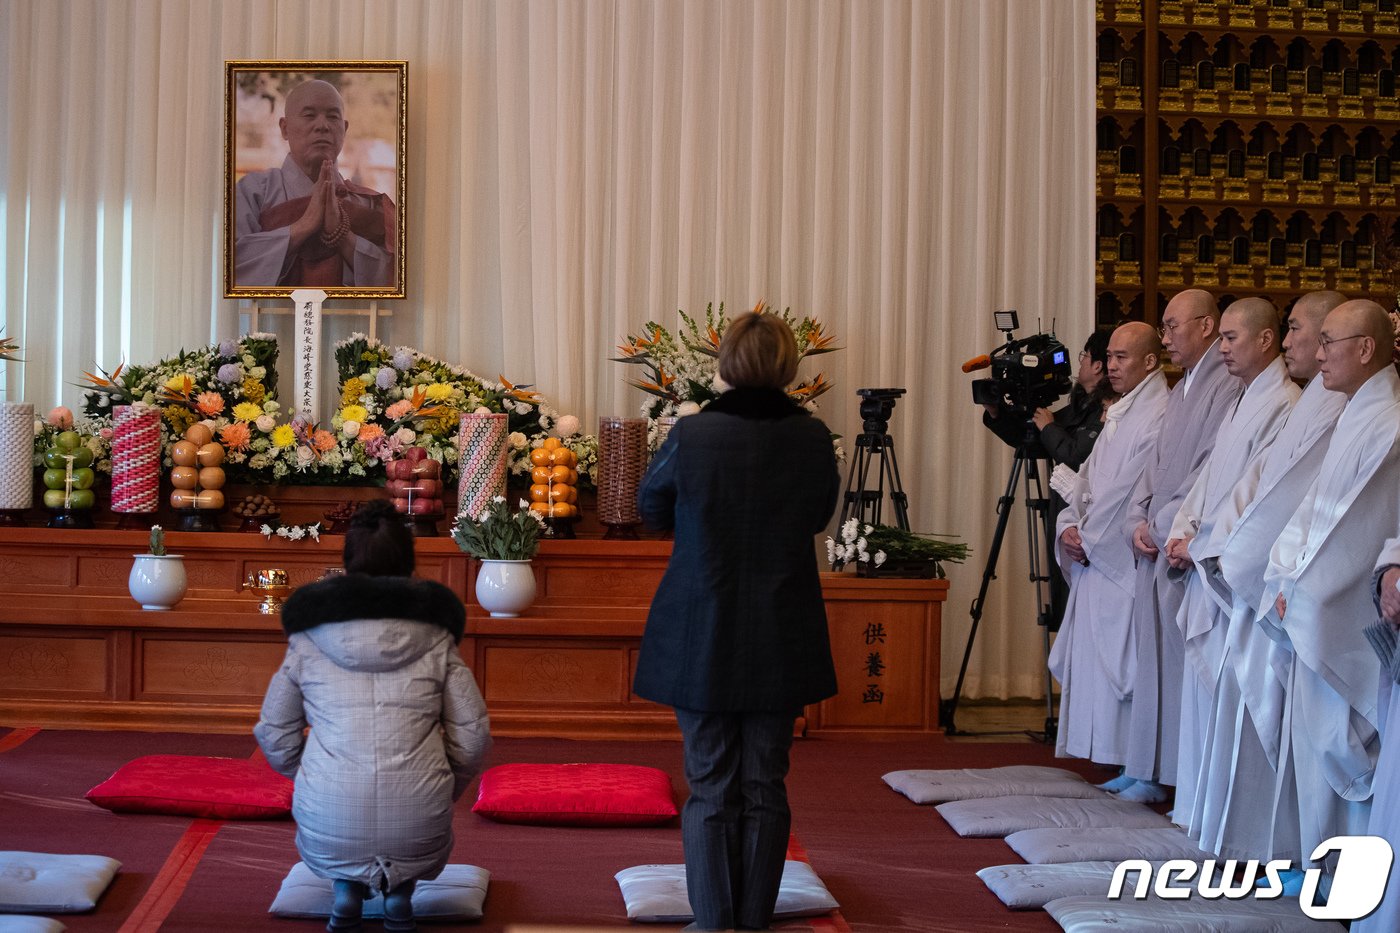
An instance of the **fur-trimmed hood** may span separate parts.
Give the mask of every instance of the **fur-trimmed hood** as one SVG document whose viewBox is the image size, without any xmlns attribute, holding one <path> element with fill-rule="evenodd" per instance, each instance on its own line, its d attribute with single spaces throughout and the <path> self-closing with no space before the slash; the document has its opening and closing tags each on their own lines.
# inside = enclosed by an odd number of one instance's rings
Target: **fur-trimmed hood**
<svg viewBox="0 0 1400 933">
<path fill-rule="evenodd" d="M 463 637 L 465 626 L 465 609 L 459 598 L 448 588 L 437 582 L 410 578 L 349 574 L 328 578 L 299 588 L 293 592 L 282 608 L 281 617 L 282 626 L 289 635 L 310 630 L 325 624 L 362 620 L 409 620 L 421 622 L 446 630 L 457 643 Z"/>
</svg>

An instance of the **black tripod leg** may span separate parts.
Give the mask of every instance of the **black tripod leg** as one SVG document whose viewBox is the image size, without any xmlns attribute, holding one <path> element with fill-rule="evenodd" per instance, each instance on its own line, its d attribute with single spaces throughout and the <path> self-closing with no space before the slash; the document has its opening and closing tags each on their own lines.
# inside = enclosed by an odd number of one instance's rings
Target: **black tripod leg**
<svg viewBox="0 0 1400 933">
<path fill-rule="evenodd" d="M 890 497 L 894 508 L 897 527 L 906 531 L 910 530 L 908 514 L 908 499 L 903 490 L 896 457 L 893 439 L 887 433 L 883 440 L 884 449 L 882 465 L 890 481 Z"/>
<path fill-rule="evenodd" d="M 986 596 L 991 580 L 995 578 L 995 570 L 1024 461 L 1019 455 L 1013 463 L 1004 492 L 997 504 L 998 520 L 982 576 L 978 593 L 970 608 L 971 626 L 954 691 L 951 697 L 940 703 L 940 725 L 948 735 L 960 734 L 954 720 L 981 617 Z"/>
<path fill-rule="evenodd" d="M 1032 580 L 1035 586 L 1037 602 L 1037 623 L 1042 626 L 1046 661 L 1044 668 L 1046 696 L 1046 717 L 1044 733 L 1032 733 L 1032 736 L 1048 744 L 1054 742 L 1057 724 L 1054 714 L 1052 682 L 1048 667 L 1049 639 L 1054 613 L 1054 575 L 1057 571 L 1053 557 L 1053 527 L 1050 521 L 1050 499 L 1046 495 L 1039 459 L 1029 458 L 1025 477 L 1027 520 L 1027 542 Z M 1044 465 L 1048 474 L 1049 466 L 1048 460 Z"/>
</svg>

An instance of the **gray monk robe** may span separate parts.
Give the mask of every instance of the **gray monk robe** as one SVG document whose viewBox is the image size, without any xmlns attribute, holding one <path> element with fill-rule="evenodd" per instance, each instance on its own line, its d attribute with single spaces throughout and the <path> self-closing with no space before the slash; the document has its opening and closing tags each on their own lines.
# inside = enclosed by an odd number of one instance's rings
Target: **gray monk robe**
<svg viewBox="0 0 1400 933">
<path fill-rule="evenodd" d="M 1159 552 L 1156 559 L 1137 558 L 1132 620 L 1137 656 L 1125 774 L 1130 777 L 1175 784 L 1184 640 L 1175 621 L 1184 589 L 1182 580 L 1168 578 L 1169 566 L 1164 551 L 1177 510 L 1213 447 L 1219 423 L 1229 414 L 1242 390 L 1241 382 L 1227 372 L 1216 341 L 1189 375 L 1172 389 L 1154 451 L 1136 492 L 1123 532 L 1129 539 L 1140 522 L 1147 521 Z"/>
<path fill-rule="evenodd" d="M 1373 803 L 1367 830 L 1368 834 L 1381 836 L 1395 844 L 1400 838 L 1400 685 L 1395 684 L 1394 673 L 1400 666 L 1396 661 L 1395 628 L 1379 620 L 1375 625 L 1383 631 L 1376 653 L 1390 656 L 1390 666 L 1379 660 L 1379 700 L 1381 748 L 1375 774 Z M 1375 912 L 1350 926 L 1352 933 L 1393 933 L 1400 928 L 1400 870 L 1392 867 L 1381 903 Z M 1400 565 L 1400 536 L 1386 541 L 1377 561 L 1370 591 L 1379 608 L 1378 587 L 1381 575 L 1392 565 Z"/>
<path fill-rule="evenodd" d="M 1302 391 L 1290 380 L 1283 359 L 1277 356 L 1246 388 L 1234 408 L 1220 424 L 1213 449 L 1177 512 L 1169 538 L 1189 538 L 1188 550 L 1194 562 L 1216 555 L 1243 507 L 1231 494 L 1242 476 L 1250 473 L 1250 465 L 1274 439 Z M 1224 654 L 1228 614 L 1213 597 L 1208 585 L 1194 569 L 1168 571 L 1169 578 L 1184 577 L 1183 599 L 1176 621 L 1184 636 L 1186 663 L 1182 672 L 1176 820 L 1191 827 L 1188 816 L 1192 811 L 1217 677 Z"/>
<path fill-rule="evenodd" d="M 1130 499 L 1156 439 L 1169 392 L 1161 371 L 1152 374 L 1109 409 L 1103 431 L 1078 476 L 1056 523 L 1057 558 L 1071 585 L 1064 620 L 1049 657 L 1049 669 L 1062 686 L 1056 755 L 1078 757 L 1111 764 L 1122 764 L 1126 752 L 1129 709 L 1135 665 L 1130 620 L 1134 572 L 1131 549 L 1120 533 Z M 1058 539 L 1071 525 L 1078 528 L 1089 565 L 1083 566 L 1069 559 Z"/>
<path fill-rule="evenodd" d="M 1292 650 L 1286 641 L 1276 641 L 1254 622 L 1262 595 L 1269 550 L 1316 477 L 1346 396 L 1326 389 L 1320 378 L 1311 380 L 1271 445 L 1254 461 L 1231 493 L 1239 513 L 1215 557 L 1198 557 L 1196 571 L 1221 603 L 1230 607 L 1224 659 L 1219 672 L 1207 736 L 1207 757 L 1199 775 L 1189 827 L 1204 849 L 1232 858 L 1287 858 L 1298 864 L 1297 803 L 1289 775 L 1288 794 L 1275 796 L 1284 705 L 1284 686 L 1291 678 Z"/>
<path fill-rule="evenodd" d="M 1287 692 L 1283 754 L 1291 757 L 1299 801 L 1299 829 L 1302 852 L 1308 855 L 1318 843 L 1334 835 L 1365 833 L 1378 746 L 1377 717 L 1378 664 L 1363 629 L 1376 617 L 1369 586 L 1374 557 L 1400 524 L 1400 378 L 1388 365 L 1370 379 L 1352 396 L 1338 421 L 1317 478 L 1272 547 L 1258 617 L 1266 629 L 1280 627 L 1293 646 L 1296 658 Z M 1274 606 L 1278 594 L 1286 600 L 1286 613 L 1280 621 Z"/>
</svg>

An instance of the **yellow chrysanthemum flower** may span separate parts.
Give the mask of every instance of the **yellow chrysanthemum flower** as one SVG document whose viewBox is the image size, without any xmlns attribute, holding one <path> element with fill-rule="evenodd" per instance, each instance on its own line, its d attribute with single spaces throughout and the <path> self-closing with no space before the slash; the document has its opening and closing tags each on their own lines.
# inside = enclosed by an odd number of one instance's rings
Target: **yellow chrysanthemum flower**
<svg viewBox="0 0 1400 933">
<path fill-rule="evenodd" d="M 296 441 L 295 431 L 290 424 L 284 424 L 276 427 L 273 431 L 271 437 L 271 441 L 274 447 L 279 448 L 286 448 L 292 446 Z"/>
<path fill-rule="evenodd" d="M 453 387 L 445 383 L 433 383 L 426 386 L 426 396 L 429 401 L 434 402 L 441 402 L 450 398 L 453 391 Z"/>
<path fill-rule="evenodd" d="M 340 402 L 342 406 L 355 404 L 364 392 L 364 384 L 357 375 L 346 379 L 342 385 Z"/>
<path fill-rule="evenodd" d="M 458 419 L 450 416 L 425 419 L 419 426 L 422 433 L 434 436 L 446 436 L 456 426 Z"/>
<path fill-rule="evenodd" d="M 261 382 L 255 378 L 251 377 L 246 377 L 243 381 L 241 387 L 243 395 L 250 403 L 256 404 L 260 404 L 264 401 L 266 393 L 265 388 Z"/>
<path fill-rule="evenodd" d="M 366 421 L 368 417 L 368 412 L 363 406 L 356 404 L 347 405 L 341 410 L 340 415 L 342 421 L 354 421 L 362 423 Z"/>
<path fill-rule="evenodd" d="M 197 420 L 194 412 L 182 406 L 170 405 L 162 408 L 162 415 L 178 435 L 183 435 L 186 430 Z"/>
<path fill-rule="evenodd" d="M 232 414 L 235 421 L 247 422 L 255 420 L 263 414 L 263 410 L 260 405 L 247 402 L 243 402 L 234 406 Z"/>
<path fill-rule="evenodd" d="M 193 386 L 194 382 L 193 377 L 187 374 L 178 374 L 168 379 L 164 384 L 164 388 L 180 391 L 185 391 L 188 387 Z"/>
</svg>

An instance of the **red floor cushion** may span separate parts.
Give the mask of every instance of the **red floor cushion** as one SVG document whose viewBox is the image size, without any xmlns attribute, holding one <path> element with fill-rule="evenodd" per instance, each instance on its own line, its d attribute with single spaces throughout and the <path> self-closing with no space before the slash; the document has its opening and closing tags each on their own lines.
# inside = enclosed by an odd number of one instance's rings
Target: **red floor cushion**
<svg viewBox="0 0 1400 933">
<path fill-rule="evenodd" d="M 86 798 L 98 806 L 117 812 L 149 813 L 227 819 L 264 819 L 284 817 L 290 813 L 294 783 L 271 770 L 265 761 L 195 756 L 154 755 L 138 758 L 121 767 L 108 779 L 87 792 Z"/>
<path fill-rule="evenodd" d="M 669 775 L 659 769 L 643 766 L 594 763 L 567 764 L 507 764 L 489 768 L 481 777 L 479 795 L 472 811 L 499 822 L 584 826 L 648 826 L 666 822 L 677 816 Z"/>
</svg>

